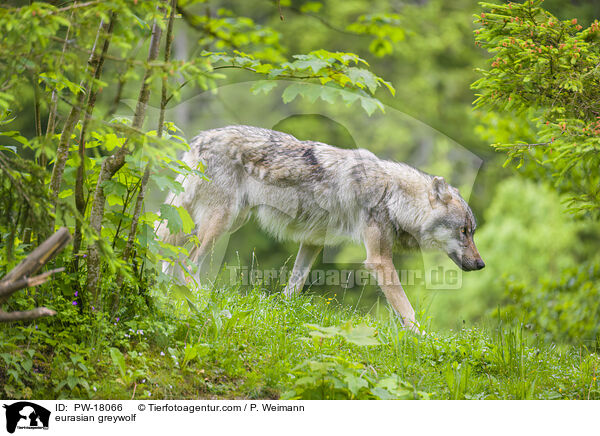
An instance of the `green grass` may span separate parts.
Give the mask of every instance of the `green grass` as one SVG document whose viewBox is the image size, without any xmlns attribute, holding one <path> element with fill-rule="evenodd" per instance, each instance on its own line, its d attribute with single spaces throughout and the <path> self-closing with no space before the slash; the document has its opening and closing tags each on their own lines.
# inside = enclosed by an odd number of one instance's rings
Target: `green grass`
<svg viewBox="0 0 600 436">
<path fill-rule="evenodd" d="M 162 399 L 183 398 L 423 398 L 446 399 L 596 399 L 600 397 L 596 376 L 600 358 L 583 348 L 537 343 L 533 334 L 502 323 L 486 328 L 473 328 L 444 333 L 430 332 L 421 338 L 401 329 L 394 317 L 384 315 L 379 320 L 327 298 L 305 295 L 289 300 L 256 289 L 245 293 L 234 290 L 205 292 L 190 311 L 186 301 L 158 298 L 155 309 L 129 319 L 107 319 L 104 315 L 83 316 L 67 301 L 57 299 L 50 305 L 59 311 L 58 316 L 34 324 L 3 326 L 0 332 L 0 357 L 6 365 L 0 365 L 0 395 L 11 398 L 84 398 L 107 399 L 152 398 Z"/>
</svg>

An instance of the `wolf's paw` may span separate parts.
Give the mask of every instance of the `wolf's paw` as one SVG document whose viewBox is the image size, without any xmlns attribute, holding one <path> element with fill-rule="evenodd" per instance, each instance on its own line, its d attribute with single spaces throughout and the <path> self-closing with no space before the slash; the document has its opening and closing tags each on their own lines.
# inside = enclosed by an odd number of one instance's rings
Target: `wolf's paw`
<svg viewBox="0 0 600 436">
<path fill-rule="evenodd" d="M 410 319 L 406 319 L 401 317 L 402 316 L 397 316 L 400 321 L 404 329 L 409 331 L 417 335 L 421 335 L 421 336 L 425 335 L 425 331 L 421 327 L 419 323 L 414 318 Z"/>
<path fill-rule="evenodd" d="M 406 329 L 415 334 L 421 336 L 426 336 L 426 333 L 424 329 L 422 329 L 418 322 L 414 321 L 415 322 L 409 322 L 410 326 L 405 327 Z"/>
</svg>

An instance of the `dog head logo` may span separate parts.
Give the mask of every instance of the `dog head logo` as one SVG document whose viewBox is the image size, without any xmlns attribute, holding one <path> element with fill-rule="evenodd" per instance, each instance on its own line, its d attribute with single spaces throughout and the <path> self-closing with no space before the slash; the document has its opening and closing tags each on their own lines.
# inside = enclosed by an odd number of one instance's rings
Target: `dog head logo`
<svg viewBox="0 0 600 436">
<path fill-rule="evenodd" d="M 24 401 L 2 406 L 6 409 L 6 428 L 9 433 L 14 433 L 16 428 L 23 429 L 48 429 L 50 416 L 50 411 L 34 403 Z"/>
</svg>

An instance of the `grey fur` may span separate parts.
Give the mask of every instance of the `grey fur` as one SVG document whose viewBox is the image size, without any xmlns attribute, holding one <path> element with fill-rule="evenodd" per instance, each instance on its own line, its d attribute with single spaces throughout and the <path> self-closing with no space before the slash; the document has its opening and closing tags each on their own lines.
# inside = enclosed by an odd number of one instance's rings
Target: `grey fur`
<svg viewBox="0 0 600 436">
<path fill-rule="evenodd" d="M 201 132 L 191 143 L 191 149 L 182 158 L 188 165 L 194 166 L 203 161 L 209 181 L 193 176 L 181 181 L 185 190 L 179 195 L 171 195 L 166 201 L 186 208 L 194 220 L 201 245 L 192 255 L 193 260 L 199 262 L 205 257 L 219 235 L 237 229 L 253 214 L 263 229 L 279 239 L 296 241 L 302 244 L 292 277 L 285 291 L 287 296 L 301 290 L 311 265 L 320 247 L 350 240 L 366 244 L 368 257 L 366 263 L 378 280 L 386 296 L 403 321 L 413 330 L 419 329 L 412 309 L 392 268 L 391 259 L 392 251 L 416 247 L 443 250 L 464 270 L 479 269 L 484 266 L 472 240 L 476 224 L 472 211 L 456 189 L 448 185 L 443 178 L 432 176 L 403 163 L 381 160 L 368 150 L 360 149 L 347 150 L 312 141 L 301 141 L 288 134 L 251 126 L 230 126 Z M 174 240 L 163 225 L 159 231 L 161 238 Z M 392 274 L 390 283 L 383 283 L 384 274 Z"/>
</svg>

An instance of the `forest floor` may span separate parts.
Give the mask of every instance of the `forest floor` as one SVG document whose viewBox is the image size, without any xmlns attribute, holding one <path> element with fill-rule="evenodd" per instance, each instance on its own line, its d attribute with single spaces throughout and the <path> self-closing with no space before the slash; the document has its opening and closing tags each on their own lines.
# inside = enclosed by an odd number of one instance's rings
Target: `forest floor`
<svg viewBox="0 0 600 436">
<path fill-rule="evenodd" d="M 154 309 L 128 319 L 110 318 L 102 314 L 81 315 L 72 302 L 58 298 L 49 305 L 59 312 L 56 317 L 24 325 L 4 325 L 0 330 L 0 396 L 23 399 L 76 399 L 278 399 L 301 398 L 327 399 L 412 398 L 453 399 L 599 399 L 600 390 L 597 378 L 600 357 L 582 347 L 541 343 L 520 326 L 498 321 L 494 328 L 471 328 L 443 333 L 433 332 L 420 336 L 404 331 L 393 317 L 375 318 L 338 303 L 334 297 L 302 295 L 290 300 L 257 289 L 248 292 L 232 291 L 207 291 L 189 306 L 186 301 L 157 297 Z"/>
</svg>

